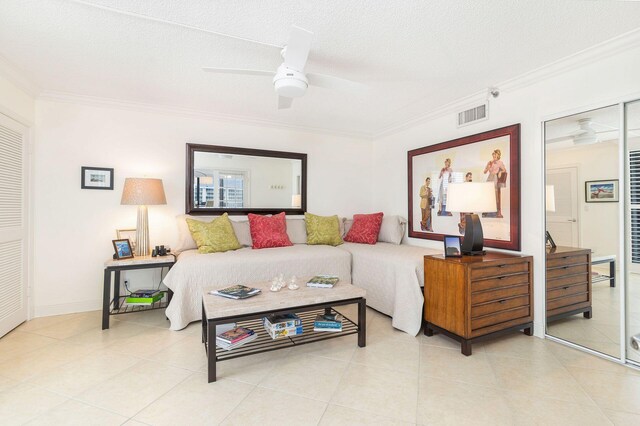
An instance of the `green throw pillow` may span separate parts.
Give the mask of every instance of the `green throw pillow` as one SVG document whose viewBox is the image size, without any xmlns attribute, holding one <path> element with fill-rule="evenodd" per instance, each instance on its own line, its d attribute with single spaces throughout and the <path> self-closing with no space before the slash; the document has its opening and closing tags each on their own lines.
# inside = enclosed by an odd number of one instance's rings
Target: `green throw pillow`
<svg viewBox="0 0 640 426">
<path fill-rule="evenodd" d="M 312 245 L 329 245 L 336 246 L 343 243 L 340 233 L 339 219 L 337 215 L 326 217 L 314 215 L 309 213 L 305 213 L 305 217 L 307 236 L 307 244 Z"/>
<path fill-rule="evenodd" d="M 239 249 L 241 246 L 235 234 L 227 213 L 209 222 L 204 222 L 187 218 L 186 221 L 192 236 L 198 247 L 198 253 L 209 253 L 222 252 Z"/>
</svg>

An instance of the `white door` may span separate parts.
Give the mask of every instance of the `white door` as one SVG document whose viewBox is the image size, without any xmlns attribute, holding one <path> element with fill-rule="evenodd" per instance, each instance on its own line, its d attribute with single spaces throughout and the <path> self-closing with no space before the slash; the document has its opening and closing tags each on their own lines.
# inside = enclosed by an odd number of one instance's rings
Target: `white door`
<svg viewBox="0 0 640 426">
<path fill-rule="evenodd" d="M 0 338 L 27 319 L 27 244 L 28 240 L 27 213 L 27 153 L 26 128 L 0 113 Z"/>
<path fill-rule="evenodd" d="M 555 202 L 555 211 L 546 211 L 546 222 L 547 230 L 557 245 L 573 247 L 580 247 L 579 229 L 578 222 L 578 172 L 577 167 L 567 167 L 565 168 L 548 169 L 546 173 L 546 185 L 552 185 L 554 188 Z"/>
</svg>

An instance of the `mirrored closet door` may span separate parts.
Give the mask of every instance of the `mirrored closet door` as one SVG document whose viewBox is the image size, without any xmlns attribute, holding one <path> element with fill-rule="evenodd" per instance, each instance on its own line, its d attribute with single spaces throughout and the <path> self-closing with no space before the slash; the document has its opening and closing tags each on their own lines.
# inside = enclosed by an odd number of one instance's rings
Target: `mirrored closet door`
<svg viewBox="0 0 640 426">
<path fill-rule="evenodd" d="M 626 237 L 625 246 L 627 254 L 626 259 L 627 270 L 626 279 L 627 284 L 625 293 L 626 303 L 626 357 L 628 362 L 640 365 L 640 100 L 625 104 L 625 122 L 627 174 L 628 189 L 626 203 L 628 207 L 625 213 L 626 221 Z"/>
<path fill-rule="evenodd" d="M 621 221 L 624 196 L 620 191 L 620 127 L 620 105 L 613 105 L 545 122 L 546 212 L 547 246 L 546 251 L 546 306 L 547 334 L 615 358 L 621 358 L 621 313 L 622 305 L 621 290 L 624 285 L 624 274 L 620 274 Z"/>
</svg>

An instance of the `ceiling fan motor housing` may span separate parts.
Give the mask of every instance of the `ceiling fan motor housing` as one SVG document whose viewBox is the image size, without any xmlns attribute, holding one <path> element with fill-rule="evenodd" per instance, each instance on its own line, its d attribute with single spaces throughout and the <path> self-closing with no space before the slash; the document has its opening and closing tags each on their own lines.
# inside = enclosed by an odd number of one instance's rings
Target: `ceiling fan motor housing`
<svg viewBox="0 0 640 426">
<path fill-rule="evenodd" d="M 304 95 L 308 86 L 308 82 L 306 76 L 302 72 L 288 68 L 283 63 L 278 69 L 273 80 L 274 87 L 279 96 L 294 98 Z"/>
</svg>

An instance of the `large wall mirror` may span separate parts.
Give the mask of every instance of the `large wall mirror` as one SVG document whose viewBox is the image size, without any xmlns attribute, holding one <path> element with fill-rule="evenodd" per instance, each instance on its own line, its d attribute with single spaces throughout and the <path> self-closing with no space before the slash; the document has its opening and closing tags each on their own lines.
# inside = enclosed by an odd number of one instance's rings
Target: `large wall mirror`
<svg viewBox="0 0 640 426">
<path fill-rule="evenodd" d="M 546 204 L 547 253 L 546 258 L 546 298 L 547 334 L 616 358 L 621 357 L 621 291 L 624 281 L 620 276 L 621 221 L 624 195 L 620 190 L 620 131 L 621 107 L 614 105 L 545 122 Z"/>
<path fill-rule="evenodd" d="M 238 215 L 252 213 L 267 214 L 271 213 L 302 214 L 306 211 L 307 196 L 306 191 L 306 154 L 197 144 L 187 144 L 186 185 L 186 214 L 219 214 L 225 212 Z"/>
</svg>

